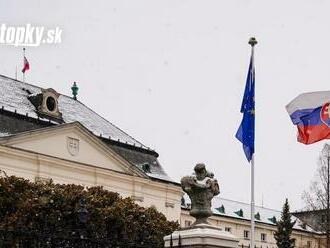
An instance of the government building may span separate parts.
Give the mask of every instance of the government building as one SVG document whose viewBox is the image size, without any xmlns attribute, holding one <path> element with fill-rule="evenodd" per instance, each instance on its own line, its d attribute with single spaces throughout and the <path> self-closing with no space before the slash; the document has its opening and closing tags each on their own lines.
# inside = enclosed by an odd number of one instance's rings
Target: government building
<svg viewBox="0 0 330 248">
<path fill-rule="evenodd" d="M 47 181 L 52 179 L 55 183 L 70 184 L 78 184 L 86 186 L 102 186 L 107 190 L 117 192 L 124 197 L 131 197 L 137 203 L 144 207 L 154 207 L 161 212 L 170 220 L 178 221 L 182 227 L 187 227 L 195 221 L 189 214 L 190 203 L 188 198 L 183 194 L 180 184 L 170 178 L 158 160 L 159 154 L 100 116 L 77 99 L 74 83 L 72 97 L 61 94 L 53 89 L 45 89 L 4 76 L 0 74 L 0 169 L 8 175 L 14 175 L 26 178 L 32 181 Z M 239 247 L 248 247 L 250 238 L 249 223 L 250 214 L 249 205 L 231 200 L 219 198 L 213 200 L 213 215 L 209 221 L 234 235 L 240 239 Z M 257 247 L 276 248 L 274 233 L 276 229 L 276 220 L 280 219 L 281 212 L 274 210 L 256 206 L 256 229 L 255 238 Z M 323 247 L 325 238 L 321 232 L 314 229 L 294 216 L 295 223 L 293 236 L 296 240 L 296 247 L 306 248 Z"/>
</svg>

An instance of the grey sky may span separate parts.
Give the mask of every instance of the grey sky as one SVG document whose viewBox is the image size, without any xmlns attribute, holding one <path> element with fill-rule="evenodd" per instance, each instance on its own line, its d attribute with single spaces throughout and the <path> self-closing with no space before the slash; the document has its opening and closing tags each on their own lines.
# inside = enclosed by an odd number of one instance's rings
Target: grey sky
<svg viewBox="0 0 330 248">
<path fill-rule="evenodd" d="M 321 90 L 329 90 L 330 74 L 330 33 L 330 2 L 325 0 L 269 1 L 234 0 L 230 1 L 187 0 L 163 1 L 158 0 L 78 1 L 0 1 L 0 22 L 9 25 L 24 25 L 28 23 L 53 28 L 59 26 L 63 31 L 61 45 L 42 45 L 37 48 L 27 48 L 27 57 L 32 68 L 27 73 L 27 81 L 43 87 L 51 87 L 62 93 L 70 95 L 70 88 L 73 81 L 77 81 L 80 88 L 78 99 L 143 143 L 155 149 L 160 153 L 160 160 L 170 176 L 178 180 L 182 175 L 190 174 L 195 162 L 205 162 L 210 170 L 214 171 L 220 183 L 222 197 L 248 202 L 250 198 L 250 167 L 246 161 L 240 144 L 234 137 L 242 117 L 239 112 L 248 66 L 250 51 L 247 41 L 253 34 L 258 41 L 255 58 L 256 72 L 256 203 L 261 204 L 263 194 L 265 207 L 281 208 L 285 197 L 289 197 L 293 210 L 304 207 L 300 197 L 303 190 L 307 188 L 316 168 L 317 156 L 324 142 L 306 146 L 296 142 L 296 129 L 291 123 L 284 106 L 301 92 Z M 22 48 L 0 45 L 1 61 L 0 73 L 14 77 L 16 65 L 22 69 Z"/>
</svg>

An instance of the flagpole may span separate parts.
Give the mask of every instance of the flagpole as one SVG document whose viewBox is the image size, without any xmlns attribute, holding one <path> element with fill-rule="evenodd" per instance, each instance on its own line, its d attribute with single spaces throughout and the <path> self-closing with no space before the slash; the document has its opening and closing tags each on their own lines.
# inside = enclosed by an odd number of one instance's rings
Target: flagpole
<svg viewBox="0 0 330 248">
<path fill-rule="evenodd" d="M 255 247 L 255 209 L 254 190 L 254 161 L 255 153 L 253 153 L 251 161 L 251 232 L 250 243 L 250 247 L 253 248 Z M 257 43 L 256 39 L 253 36 L 251 39 L 250 37 L 249 43 L 251 46 L 252 67 L 252 72 L 254 75 L 254 47 Z"/>
<path fill-rule="evenodd" d="M 255 210 L 254 193 L 254 156 L 253 154 L 251 161 L 251 237 L 250 242 L 251 246 L 249 246 L 254 248 L 255 230 L 255 213 L 254 215 Z"/>
<path fill-rule="evenodd" d="M 23 67 L 25 63 L 24 57 L 25 59 L 25 46 L 23 49 Z M 25 82 L 25 72 L 23 72 L 23 82 Z"/>
</svg>

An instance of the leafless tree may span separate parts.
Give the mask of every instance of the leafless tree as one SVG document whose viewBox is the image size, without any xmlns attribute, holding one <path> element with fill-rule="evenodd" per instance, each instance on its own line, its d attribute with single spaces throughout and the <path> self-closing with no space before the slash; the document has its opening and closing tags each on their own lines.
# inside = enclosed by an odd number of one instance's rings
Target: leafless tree
<svg viewBox="0 0 330 248">
<path fill-rule="evenodd" d="M 302 197 L 306 204 L 306 210 L 323 210 L 327 208 L 327 186 L 328 182 L 327 169 L 327 161 L 321 154 L 318 160 L 318 167 L 313 180 L 312 181 L 309 187 L 309 189 L 304 191 Z"/>
</svg>

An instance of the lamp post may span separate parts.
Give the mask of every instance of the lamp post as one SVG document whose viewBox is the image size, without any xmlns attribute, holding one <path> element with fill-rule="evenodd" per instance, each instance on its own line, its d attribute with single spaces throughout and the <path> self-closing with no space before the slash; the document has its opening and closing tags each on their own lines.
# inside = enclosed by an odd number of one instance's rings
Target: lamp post
<svg viewBox="0 0 330 248">
<path fill-rule="evenodd" d="M 80 228 L 79 229 L 79 237 L 80 241 L 86 240 L 87 235 L 86 234 L 86 224 L 88 220 L 89 214 L 89 213 L 86 207 L 86 199 L 83 197 L 79 199 L 78 208 L 77 213 L 78 211 L 78 224 Z"/>
<path fill-rule="evenodd" d="M 87 223 L 88 219 L 89 212 L 88 211 L 86 207 L 86 200 L 83 198 L 82 197 L 79 201 L 78 215 L 79 223 L 85 225 Z"/>
</svg>

